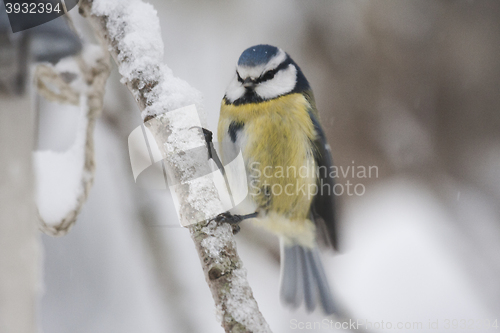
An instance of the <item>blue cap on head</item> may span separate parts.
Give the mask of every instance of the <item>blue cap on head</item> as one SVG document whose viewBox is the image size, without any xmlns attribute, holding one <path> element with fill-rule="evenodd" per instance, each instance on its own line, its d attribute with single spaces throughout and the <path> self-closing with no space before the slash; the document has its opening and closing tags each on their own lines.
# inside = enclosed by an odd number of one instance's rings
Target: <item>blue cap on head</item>
<svg viewBox="0 0 500 333">
<path fill-rule="evenodd" d="M 252 67 L 260 65 L 265 64 L 274 56 L 278 53 L 279 49 L 274 46 L 263 44 L 250 47 L 243 52 L 240 57 L 238 61 L 238 66 L 245 66 Z"/>
</svg>

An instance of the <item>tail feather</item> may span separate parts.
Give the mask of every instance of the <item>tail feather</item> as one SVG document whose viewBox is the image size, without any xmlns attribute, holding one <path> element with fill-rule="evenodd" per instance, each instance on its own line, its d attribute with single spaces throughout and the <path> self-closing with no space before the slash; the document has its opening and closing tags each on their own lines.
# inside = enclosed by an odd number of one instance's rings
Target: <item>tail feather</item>
<svg viewBox="0 0 500 333">
<path fill-rule="evenodd" d="M 320 258 L 318 248 L 308 249 L 307 252 L 308 257 L 308 261 L 312 263 L 312 268 L 316 284 L 317 284 L 322 305 L 323 309 L 327 314 L 331 314 L 336 313 L 336 308 L 333 299 L 331 291 L 324 269 Z"/>
<path fill-rule="evenodd" d="M 303 276 L 304 299 L 306 308 L 308 312 L 312 312 L 316 308 L 316 304 L 317 292 L 315 289 L 314 273 L 314 269 L 312 263 L 308 258 L 308 250 L 303 247 L 296 245 L 300 250 L 300 261 L 302 265 L 302 271 L 298 273 Z"/>
<path fill-rule="evenodd" d="M 282 280 L 280 291 L 280 296 L 282 301 L 294 308 L 296 308 L 300 306 L 302 298 L 302 286 L 301 275 L 300 273 L 302 268 L 299 258 L 299 248 L 296 246 L 287 247 L 282 247 L 281 262 L 281 275 L 282 277 L 286 276 L 286 279 Z"/>
<path fill-rule="evenodd" d="M 298 245 L 286 245 L 282 240 L 281 271 L 281 278 L 280 295 L 282 302 L 294 308 L 300 306 L 303 300 L 304 301 L 307 312 L 312 312 L 315 308 L 318 301 L 318 293 L 321 305 L 326 314 L 331 314 L 336 312 L 336 310 L 331 291 L 317 248 L 309 248 Z"/>
</svg>

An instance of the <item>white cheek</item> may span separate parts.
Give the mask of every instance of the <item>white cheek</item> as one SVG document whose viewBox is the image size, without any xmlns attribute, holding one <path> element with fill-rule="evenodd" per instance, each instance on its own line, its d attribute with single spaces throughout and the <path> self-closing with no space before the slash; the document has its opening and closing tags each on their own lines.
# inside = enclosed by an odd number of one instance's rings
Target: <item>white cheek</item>
<svg viewBox="0 0 500 333">
<path fill-rule="evenodd" d="M 245 89 L 241 83 L 237 80 L 237 76 L 235 76 L 227 88 L 225 95 L 228 100 L 232 103 L 243 96 L 245 93 Z"/>
<path fill-rule="evenodd" d="M 297 75 L 297 68 L 293 65 L 289 65 L 286 69 L 278 72 L 273 79 L 260 83 L 255 89 L 256 93 L 262 98 L 267 99 L 274 98 L 284 94 L 288 93 L 294 89 L 296 83 Z"/>
</svg>

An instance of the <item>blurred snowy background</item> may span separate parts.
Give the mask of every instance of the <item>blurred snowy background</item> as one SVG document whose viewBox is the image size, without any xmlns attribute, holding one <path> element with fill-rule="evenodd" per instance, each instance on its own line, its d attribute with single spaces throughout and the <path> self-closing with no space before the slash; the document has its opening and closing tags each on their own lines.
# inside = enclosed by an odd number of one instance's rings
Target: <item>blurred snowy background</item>
<svg viewBox="0 0 500 333">
<path fill-rule="evenodd" d="M 370 1 L 364 0 L 316 1 L 180 1 L 150 0 L 158 12 L 165 46 L 165 63 L 179 76 L 204 93 L 209 128 L 215 132 L 221 99 L 241 51 L 254 44 L 269 43 L 285 49 L 300 66 L 312 85 L 336 166 L 378 166 L 378 178 L 340 178 L 339 183 L 364 184 L 365 195 L 339 197 L 341 253 L 323 252 L 323 257 L 336 298 L 348 316 L 361 322 L 422 322 L 424 331 L 431 322 L 439 321 L 439 331 L 458 332 L 464 329 L 445 329 L 445 320 L 467 320 L 467 327 L 479 320 L 496 320 L 500 314 L 500 37 L 500 2 L 495 0 L 467 1 Z M 121 84 L 115 67 L 107 85 L 104 112 L 96 127 L 97 170 L 95 184 L 75 226 L 65 238 L 44 237 L 44 294 L 41 300 L 39 320 L 44 333 L 222 332 L 216 320 L 214 305 L 188 231 L 180 227 L 168 192 L 142 189 L 134 184 L 128 155 L 127 136 L 141 122 L 139 111 L 126 88 Z M 277 239 L 245 225 L 237 236 L 238 249 L 248 271 L 248 278 L 261 310 L 274 332 L 294 332 L 292 323 L 322 321 L 323 314 L 284 310 L 278 301 L 279 255 Z M 55 105 L 40 99 L 37 149 L 68 150 L 74 139 L 78 118 L 76 109 Z M 75 8 L 71 13 L 78 26 L 89 34 L 89 30 Z M 370 331 L 395 331 L 374 327 Z M 476 327 L 473 332 L 487 331 Z"/>
</svg>

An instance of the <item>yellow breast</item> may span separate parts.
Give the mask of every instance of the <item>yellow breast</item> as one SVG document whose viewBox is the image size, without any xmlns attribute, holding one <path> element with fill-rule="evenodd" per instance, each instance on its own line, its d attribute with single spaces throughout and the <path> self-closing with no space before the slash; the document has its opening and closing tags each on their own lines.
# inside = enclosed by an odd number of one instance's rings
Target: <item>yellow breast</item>
<svg viewBox="0 0 500 333">
<path fill-rule="evenodd" d="M 242 151 L 250 181 L 249 191 L 253 198 L 260 208 L 268 212 L 282 215 L 291 220 L 302 221 L 307 219 L 312 198 L 312 194 L 307 192 L 311 189 L 311 184 L 316 184 L 315 167 L 311 142 L 314 138 L 315 134 L 314 126 L 308 113 L 310 105 L 303 95 L 298 93 L 284 96 L 265 102 L 241 105 L 236 106 L 222 102 L 220 118 L 218 128 L 218 137 L 219 143 L 229 139 L 227 135 L 229 126 L 233 121 L 244 124 L 242 134 L 245 139 Z"/>
</svg>

